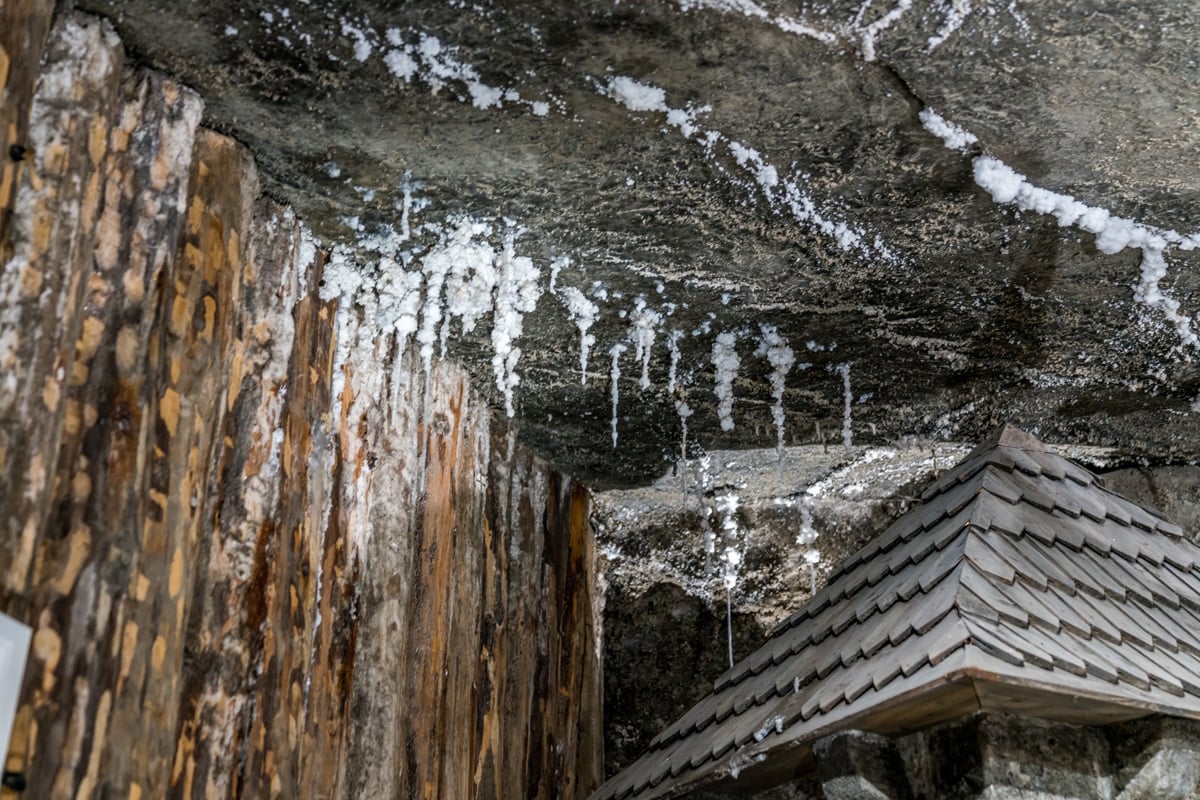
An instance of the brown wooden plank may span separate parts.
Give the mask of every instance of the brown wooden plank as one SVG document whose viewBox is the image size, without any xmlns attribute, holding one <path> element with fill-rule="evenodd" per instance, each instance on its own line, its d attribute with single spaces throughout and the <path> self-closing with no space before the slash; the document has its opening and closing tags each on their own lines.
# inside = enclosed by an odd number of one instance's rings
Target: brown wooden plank
<svg viewBox="0 0 1200 800">
<path fill-rule="evenodd" d="M 10 239 L 0 235 L 0 255 L 11 255 L 0 283 L 0 363 L 7 377 L 0 389 L 0 505 L 5 509 L 0 536 L 0 609 L 32 625 L 35 632 L 22 695 L 26 755 L 41 765 L 30 777 L 29 796 L 46 796 L 71 790 L 79 780 L 96 784 L 111 700 L 112 659 L 103 656 L 92 666 L 85 661 L 110 641 L 97 642 L 91 623 L 96 618 L 103 633 L 110 630 L 107 586 L 98 585 L 91 533 L 78 510 L 92 490 L 83 478 L 70 487 L 69 512 L 53 515 L 61 443 L 78 435 L 84 410 L 68 405 L 69 394 L 81 377 L 72 369 L 81 338 L 86 348 L 93 338 L 84 335 L 84 312 L 110 132 L 117 107 L 123 55 L 117 40 L 99 21 L 66 16 L 57 23 L 47 46 L 45 67 L 59 79 L 40 83 L 31 107 L 22 87 L 13 84 L 13 107 L 0 110 L 5 140 L 23 138 L 29 149 L 18 171 L 8 163 L 0 175 L 0 222 Z M 25 31 L 0 30 L 5 47 L 21 47 L 16 65 L 3 56 L 11 79 L 23 84 L 36 66 L 43 11 L 28 2 L 0 11 L 0 22 L 13 21 L 33 26 Z M 105 678 L 93 689 L 87 683 L 97 672 Z M 18 130 L 28 109 L 28 131 Z"/>
<path fill-rule="evenodd" d="M 1025 686 L 1016 686 L 998 681 L 976 681 L 975 686 L 981 705 L 985 710 L 1004 713 L 1034 715 L 1044 719 L 1075 724 L 1104 725 L 1138 718 L 1150 713 L 1146 710 L 1097 701 L 1093 698 L 1038 689 Z"/>
<path fill-rule="evenodd" d="M 29 117 L 39 66 L 49 30 L 54 3 L 50 0 L 3 0 L 0 4 L 0 264 L 6 264 L 14 256 L 9 236 L 14 204 L 26 169 L 35 159 L 34 144 L 29 137 Z M 20 158 L 11 157 L 13 152 L 20 153 Z"/>
</svg>

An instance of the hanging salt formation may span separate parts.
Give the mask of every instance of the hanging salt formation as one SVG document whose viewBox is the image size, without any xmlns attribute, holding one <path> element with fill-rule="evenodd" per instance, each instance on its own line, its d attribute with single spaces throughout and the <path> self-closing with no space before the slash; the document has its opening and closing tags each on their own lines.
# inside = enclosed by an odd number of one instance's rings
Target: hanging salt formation
<svg viewBox="0 0 1200 800">
<path fill-rule="evenodd" d="M 694 490 L 696 494 L 700 513 L 705 553 L 706 571 L 712 569 L 716 548 L 715 535 L 709 518 L 712 511 L 710 507 L 708 492 L 712 481 L 710 471 L 711 457 L 706 454 L 696 460 L 696 481 Z"/>
<path fill-rule="evenodd" d="M 492 363 L 497 386 L 504 397 L 507 416 L 511 418 L 515 415 L 513 391 L 520 381 L 515 369 L 522 351 L 514 343 L 522 335 L 524 316 L 535 308 L 542 291 L 538 283 L 542 273 L 528 257 L 516 256 L 514 247 L 517 231 L 510 226 L 506 232 L 498 266 L 499 270 L 494 307 L 494 321 L 492 333 L 493 356 Z"/>
<path fill-rule="evenodd" d="M 722 533 L 725 546 L 721 556 L 722 566 L 722 578 L 724 586 L 730 590 L 736 586 L 741 559 L 741 553 L 738 547 L 738 536 L 739 530 L 736 518 L 739 502 L 739 497 L 730 491 L 716 497 L 716 506 L 721 518 Z"/>
<path fill-rule="evenodd" d="M 496 267 L 497 253 L 483 237 L 492 232 L 489 226 L 479 223 L 468 226 L 465 222 L 454 235 L 445 250 L 451 264 L 445 283 L 445 309 L 440 334 L 440 358 L 445 359 L 451 321 L 456 317 L 460 319 L 462 334 L 473 332 L 479 319 L 492 310 L 494 293 L 498 278 Z"/>
<path fill-rule="evenodd" d="M 612 440 L 613 448 L 617 449 L 618 439 L 618 433 L 617 429 L 618 419 L 619 384 L 620 374 L 619 357 L 627 350 L 627 345 L 623 343 L 616 343 L 608 350 L 611 358 L 610 381 L 610 388 L 612 408 L 611 426 L 612 430 Z"/>
<path fill-rule="evenodd" d="M 470 240 L 473 234 L 473 223 L 464 218 L 449 235 L 442 234 L 437 245 L 422 259 L 422 271 L 425 276 L 424 303 L 421 312 L 421 324 L 415 335 L 420 347 L 419 352 L 422 363 L 424 386 L 422 394 L 421 414 L 425 414 L 430 406 L 432 386 L 432 361 L 434 346 L 443 314 L 442 294 L 446 279 L 455 262 L 454 250 Z M 427 460 L 426 443 L 423 437 L 418 444 L 418 490 L 423 491 L 425 483 L 425 467 Z"/>
<path fill-rule="evenodd" d="M 736 335 L 731 332 L 724 332 L 717 336 L 712 349 L 711 360 L 715 368 L 715 383 L 714 392 L 718 400 L 718 414 L 722 430 L 729 431 L 733 429 L 732 406 L 734 401 L 733 383 L 740 365 L 740 359 L 735 351 Z"/>
<path fill-rule="evenodd" d="M 726 591 L 727 613 L 728 655 L 730 667 L 733 667 L 732 624 L 732 605 L 731 600 L 732 590 L 736 585 L 742 559 L 742 554 L 738 535 L 739 531 L 736 516 L 740 497 L 730 491 L 717 497 L 717 509 L 721 517 L 722 530 L 725 546 L 721 556 L 722 566 L 722 578 Z"/>
<path fill-rule="evenodd" d="M 783 400 L 786 377 L 795 363 L 795 356 L 786 339 L 779 334 L 775 325 L 761 325 L 762 338 L 754 356 L 765 357 L 773 369 L 768 378 L 771 388 L 773 402 L 772 407 L 772 415 L 776 430 L 779 479 L 782 485 L 784 478 L 785 415 L 783 408 Z"/>
<path fill-rule="evenodd" d="M 429 396 L 433 355 L 443 314 L 442 295 L 447 276 L 455 265 L 455 251 L 470 241 L 473 234 L 473 224 L 468 220 L 462 220 L 449 235 L 443 234 L 438 242 L 422 260 L 421 267 L 425 277 L 424 303 L 421 313 L 421 323 L 416 335 L 425 378 L 425 389 L 423 396 L 426 408 Z"/>
<path fill-rule="evenodd" d="M 644 390 L 650 388 L 651 384 L 649 377 L 649 365 L 653 344 L 656 337 L 658 327 L 662 322 L 662 315 L 657 311 L 647 308 L 646 302 L 643 297 L 639 297 L 636 302 L 635 308 L 631 316 L 630 337 L 635 345 L 635 358 L 642 363 L 642 371 L 639 385 Z"/>
<path fill-rule="evenodd" d="M 411 225 L 410 220 L 414 205 L 413 193 L 415 189 L 421 188 L 422 184 L 413 181 L 411 170 L 406 170 L 399 185 L 402 191 L 401 212 L 401 229 L 400 236 L 402 241 L 407 241 L 411 236 Z"/>
<path fill-rule="evenodd" d="M 806 495 L 800 499 L 801 517 L 801 525 L 796 541 L 804 550 L 803 555 L 804 562 L 808 565 L 810 577 L 810 590 L 813 595 L 816 591 L 816 565 L 820 559 L 819 550 L 814 546 L 819 535 L 812 524 L 812 502 L 810 496 Z"/>
<path fill-rule="evenodd" d="M 580 333 L 580 353 L 581 385 L 586 385 L 588 356 L 590 349 L 595 343 L 595 335 L 588 332 L 599 316 L 599 306 L 587 298 L 579 288 L 567 286 L 558 291 L 559 299 L 567 309 Z"/>
<path fill-rule="evenodd" d="M 400 401 L 401 377 L 405 374 L 403 362 L 409 339 L 418 329 L 418 321 L 421 305 L 421 288 L 423 276 L 419 271 L 405 271 L 400 264 L 385 255 L 380 261 L 379 300 L 380 330 L 393 334 L 395 353 L 392 367 L 391 384 L 392 393 L 390 406 L 393 411 L 399 407 Z"/>
<path fill-rule="evenodd" d="M 675 329 L 670 332 L 668 340 L 668 345 L 670 357 L 667 388 L 668 395 L 674 393 L 677 379 L 677 373 L 678 365 L 681 355 L 678 343 L 683 334 L 683 330 Z"/>
</svg>

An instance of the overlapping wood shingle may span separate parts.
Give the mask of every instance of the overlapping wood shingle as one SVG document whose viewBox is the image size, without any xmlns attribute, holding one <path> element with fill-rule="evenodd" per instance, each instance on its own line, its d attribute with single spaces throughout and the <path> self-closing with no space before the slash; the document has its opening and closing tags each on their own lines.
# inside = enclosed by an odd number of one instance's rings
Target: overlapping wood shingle
<svg viewBox="0 0 1200 800">
<path fill-rule="evenodd" d="M 1108 491 L 1095 475 L 1053 452 L 1033 437 L 1008 425 L 927 489 L 920 504 L 836 568 L 823 589 L 772 632 L 765 645 L 718 678 L 711 693 L 655 738 L 648 753 L 594 792 L 593 800 L 675 797 L 701 787 L 758 788 L 806 770 L 813 740 L 850 727 L 893 733 L 916 730 L 981 709 L 1011 711 L 1073 722 L 1100 723 L 1159 713 L 1200 718 L 1200 551 L 1164 516 Z"/>
</svg>

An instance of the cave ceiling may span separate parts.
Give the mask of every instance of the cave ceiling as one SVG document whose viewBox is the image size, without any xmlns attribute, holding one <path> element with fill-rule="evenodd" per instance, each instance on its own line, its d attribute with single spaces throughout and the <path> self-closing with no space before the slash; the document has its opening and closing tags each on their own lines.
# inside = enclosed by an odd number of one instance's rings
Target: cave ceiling
<svg viewBox="0 0 1200 800">
<path fill-rule="evenodd" d="M 1190 0 L 961 0 L 585 2 L 368 2 L 364 0 L 77 0 L 76 7 L 110 18 L 135 60 L 173 75 L 204 96 L 207 124 L 244 142 L 257 158 L 263 191 L 292 205 L 321 242 L 363 251 L 371 236 L 409 224 L 412 266 L 457 219 L 486 221 L 497 250 L 506 232 L 542 272 L 542 296 L 524 320 L 514 397 L 517 433 L 555 464 L 600 486 L 644 482 L 666 470 L 681 440 L 675 401 L 684 392 L 694 447 L 770 447 L 775 441 L 769 359 L 756 354 L 764 325 L 773 325 L 796 353 L 782 401 L 788 443 L 841 438 L 846 392 L 839 365 L 848 365 L 855 443 L 980 437 L 1000 421 L 1014 421 L 1048 439 L 1118 447 L 1132 459 L 1187 460 L 1200 454 L 1197 349 L 1188 325 L 1200 302 L 1194 234 L 1200 229 L 1199 15 Z M 449 351 L 468 364 L 503 416 L 504 401 L 494 384 L 489 318 L 468 334 L 453 328 Z M 720 333 L 737 335 L 732 431 L 720 428 L 711 352 Z M 564 286 L 578 288 L 598 306 L 586 386 L 580 384 L 579 332 L 562 299 Z M 610 347 L 627 343 L 619 362 L 618 447 L 611 442 Z M 639 318 L 655 332 L 644 389 L 632 331 Z M 668 393 L 671 332 L 678 331 L 677 391 Z M 1044 213 L 1068 204 L 1066 194 L 1089 206 L 1086 214 Z"/>
</svg>

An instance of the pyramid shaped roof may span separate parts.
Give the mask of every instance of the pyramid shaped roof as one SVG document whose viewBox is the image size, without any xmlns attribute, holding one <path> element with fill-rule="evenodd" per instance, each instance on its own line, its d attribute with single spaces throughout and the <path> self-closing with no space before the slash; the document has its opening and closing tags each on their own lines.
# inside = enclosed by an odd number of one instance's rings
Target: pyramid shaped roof
<svg viewBox="0 0 1200 800">
<path fill-rule="evenodd" d="M 718 678 L 711 693 L 655 738 L 648 752 L 593 793 L 593 800 L 672 797 L 698 788 L 759 789 L 790 779 L 810 768 L 813 741 L 849 727 L 894 734 L 921 729 L 980 710 L 1004 711 L 1085 724 L 1104 724 L 1157 713 L 1200 718 L 1200 549 L 1159 513 L 1110 492 L 1096 475 L 1055 453 L 1029 434 L 1007 425 L 924 492 L 921 503 L 834 570 L 824 588 L 773 632 L 762 647 Z"/>
</svg>

